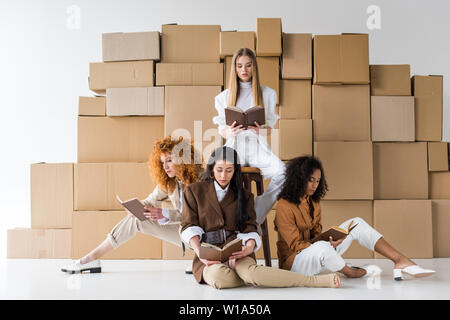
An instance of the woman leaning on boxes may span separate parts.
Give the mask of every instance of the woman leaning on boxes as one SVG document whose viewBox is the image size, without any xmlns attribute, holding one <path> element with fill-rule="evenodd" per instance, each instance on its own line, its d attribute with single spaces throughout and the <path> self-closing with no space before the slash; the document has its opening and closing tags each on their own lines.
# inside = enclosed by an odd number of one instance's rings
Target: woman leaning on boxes
<svg viewBox="0 0 450 320">
<path fill-rule="evenodd" d="M 275 90 L 266 86 L 260 85 L 257 61 L 254 52 L 247 48 L 241 48 L 233 55 L 230 73 L 229 88 L 225 90 L 215 97 L 215 105 L 218 115 L 212 119 L 218 126 L 219 133 L 227 140 L 225 145 L 236 150 L 241 160 L 243 165 L 259 168 L 265 179 L 271 179 L 270 183 L 264 193 L 255 199 L 256 220 L 259 225 L 263 222 L 275 203 L 281 186 L 284 181 L 285 164 L 277 156 L 272 153 L 267 143 L 266 137 L 274 126 L 279 117 L 275 112 L 277 97 Z M 266 124 L 262 126 L 255 122 L 255 126 L 249 126 L 247 130 L 234 122 L 231 126 L 226 124 L 225 107 L 234 106 L 245 111 L 254 106 L 264 106 Z"/>
<path fill-rule="evenodd" d="M 101 244 L 85 256 L 69 265 L 63 266 L 61 270 L 68 273 L 79 273 L 86 271 L 93 273 L 101 272 L 101 264 L 99 259 L 106 254 L 134 237 L 137 232 L 148 234 L 181 247 L 182 243 L 179 235 L 181 216 L 181 211 L 183 207 L 183 198 L 182 193 L 185 186 L 197 181 L 202 171 L 201 164 L 195 164 L 195 159 L 198 159 L 193 145 L 183 141 L 182 138 L 173 141 L 170 136 L 155 143 L 149 162 L 150 172 L 156 182 L 157 186 L 153 191 L 143 202 L 147 211 L 145 215 L 149 220 L 141 221 L 130 213 L 116 225 Z M 158 208 L 168 198 L 175 209 Z M 185 159 L 189 159 L 188 163 L 183 162 L 182 159 L 175 159 L 175 153 Z M 190 156 L 182 153 L 186 150 L 190 151 Z M 175 150 L 182 151 L 171 154 Z"/>
</svg>

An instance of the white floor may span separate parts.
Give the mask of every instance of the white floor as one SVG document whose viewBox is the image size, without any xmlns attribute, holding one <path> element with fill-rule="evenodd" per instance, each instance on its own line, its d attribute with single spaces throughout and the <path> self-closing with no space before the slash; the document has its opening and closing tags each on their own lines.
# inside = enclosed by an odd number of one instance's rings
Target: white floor
<svg viewBox="0 0 450 320">
<path fill-rule="evenodd" d="M 248 287 L 220 290 L 204 285 L 197 284 L 192 275 L 185 274 L 184 269 L 191 261 L 139 260 L 102 260 L 102 274 L 86 274 L 69 275 L 61 272 L 59 267 L 71 260 L 34 259 L 0 259 L 0 299 L 125 299 L 192 300 L 232 299 L 261 300 L 267 299 L 280 300 L 367 299 L 371 300 L 386 299 L 390 300 L 403 299 L 415 299 L 432 300 L 450 299 L 450 259 L 414 259 L 414 261 L 424 267 L 433 269 L 438 272 L 431 277 L 397 282 L 392 279 L 392 261 L 381 259 L 346 259 L 353 265 L 376 264 L 384 270 L 380 277 L 372 278 L 350 279 L 342 277 L 343 287 L 339 289 L 315 288 L 266 288 Z M 277 262 L 273 260 L 275 267 Z M 257 261 L 262 264 L 262 260 Z"/>
</svg>

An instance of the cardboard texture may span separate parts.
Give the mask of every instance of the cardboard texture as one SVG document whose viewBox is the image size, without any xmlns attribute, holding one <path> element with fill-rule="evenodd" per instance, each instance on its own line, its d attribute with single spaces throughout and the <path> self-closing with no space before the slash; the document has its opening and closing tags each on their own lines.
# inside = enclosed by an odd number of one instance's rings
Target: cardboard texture
<svg viewBox="0 0 450 320">
<path fill-rule="evenodd" d="M 442 141 L 443 102 L 443 76 L 416 76 L 418 75 L 412 77 L 412 88 L 415 99 L 415 129 L 416 141 Z"/>
<path fill-rule="evenodd" d="M 308 119 L 283 119 L 279 121 L 279 150 L 278 155 L 281 160 L 289 160 L 295 157 L 312 154 L 312 120 Z M 275 146 L 272 146 L 274 152 L 276 153 Z"/>
<path fill-rule="evenodd" d="M 150 87 L 154 86 L 154 61 L 132 61 L 128 62 L 119 62 L 97 63 L 90 63 L 89 72 L 89 89 L 100 94 L 106 94 L 106 88 L 142 87 Z"/>
<path fill-rule="evenodd" d="M 415 97 L 387 96 L 371 96 L 371 119 L 372 141 L 415 141 L 414 99 Z"/>
<path fill-rule="evenodd" d="M 161 30 L 161 62 L 168 63 L 220 63 L 220 33 L 221 29 L 220 25 L 162 25 Z"/>
<path fill-rule="evenodd" d="M 282 38 L 283 52 L 281 62 L 281 73 L 282 79 L 312 79 L 312 34 L 305 34 L 283 33 Z"/>
<path fill-rule="evenodd" d="M 259 70 L 259 76 L 260 84 L 271 88 L 275 90 L 277 94 L 277 105 L 279 102 L 279 57 L 257 57 L 257 62 Z M 232 59 L 232 57 L 226 57 L 225 62 L 225 89 L 229 88 L 229 81 Z"/>
<path fill-rule="evenodd" d="M 156 85 L 175 86 L 180 86 L 184 85 L 195 86 L 210 86 L 214 85 L 223 86 L 223 69 L 224 67 L 222 63 L 158 63 L 156 66 Z"/>
<path fill-rule="evenodd" d="M 373 226 L 373 201 L 327 201 L 325 200 L 320 202 L 322 211 L 322 230 L 324 231 L 333 226 L 338 226 L 348 220 L 356 217 L 360 217 L 371 226 Z M 362 246 L 355 240 L 349 248 L 343 255 L 343 258 L 374 258 L 374 253 L 368 249 Z"/>
<path fill-rule="evenodd" d="M 324 199 L 329 200 L 373 200 L 373 167 L 372 146 L 372 142 L 314 142 L 314 156 L 320 159 L 324 168 L 324 173 L 328 184 L 329 190 Z"/>
<path fill-rule="evenodd" d="M 78 162 L 147 162 L 153 146 L 156 141 L 162 139 L 164 134 L 164 117 L 78 117 Z"/>
<path fill-rule="evenodd" d="M 256 56 L 262 56 L 279 57 L 282 52 L 282 31 L 281 18 L 257 18 L 256 23 Z"/>
<path fill-rule="evenodd" d="M 220 34 L 220 57 L 223 58 L 226 56 L 233 56 L 235 52 L 241 48 L 248 48 L 255 52 L 255 34 L 256 33 L 252 32 L 222 31 Z"/>
<path fill-rule="evenodd" d="M 313 81 L 314 84 L 327 84 L 331 83 L 346 84 L 366 84 L 370 83 L 369 72 L 369 45 L 368 34 L 343 34 L 341 35 L 316 35 L 313 39 L 313 72 L 314 70 Z"/>
<path fill-rule="evenodd" d="M 213 145 L 221 144 L 221 137 L 218 132 L 217 127 L 212 121 L 212 118 L 218 114 L 213 105 L 215 96 L 222 91 L 220 86 L 167 86 L 165 92 L 165 99 L 164 136 L 172 135 L 174 137 L 181 135 L 194 141 L 195 146 L 198 151 L 204 150 L 208 157 L 214 149 Z M 196 144 L 203 142 L 201 148 Z M 195 131 L 195 126 L 197 120 L 197 131 Z"/>
<path fill-rule="evenodd" d="M 428 178 L 429 184 L 429 199 L 450 199 L 450 172 L 429 172 Z"/>
<path fill-rule="evenodd" d="M 447 142 L 427 142 L 428 150 L 428 171 L 449 171 L 448 150 Z"/>
<path fill-rule="evenodd" d="M 195 252 L 187 247 L 186 245 L 185 253 L 184 257 L 182 254 L 182 248 L 171 243 L 170 242 L 162 241 L 162 259 L 167 260 L 193 260 L 195 256 Z M 187 263 L 186 266 L 187 266 L 191 263 Z"/>
<path fill-rule="evenodd" d="M 112 33 L 102 33 L 102 46 L 103 62 L 117 61 L 138 60 L 160 60 L 160 35 L 158 31 L 154 31 L 150 32 L 138 32 L 126 33 L 122 32 Z"/>
<path fill-rule="evenodd" d="M 71 257 L 71 243 L 72 229 L 37 229 L 17 228 L 8 230 L 7 231 L 7 258 L 39 259 L 43 258 L 54 259 L 66 259 Z"/>
<path fill-rule="evenodd" d="M 370 65 L 370 72 L 371 94 L 373 96 L 411 96 L 410 69 L 410 65 L 404 64 L 406 65 Z"/>
<path fill-rule="evenodd" d="M 271 210 L 266 217 L 268 230 L 269 244 L 271 256 L 271 259 L 276 259 L 278 258 L 277 253 L 277 248 L 276 243 L 278 239 L 278 234 L 274 229 L 275 210 Z M 262 245 L 259 250 L 255 252 L 255 255 L 257 259 L 264 259 L 264 251 Z"/>
<path fill-rule="evenodd" d="M 448 228 L 450 224 L 450 200 L 432 200 L 432 220 L 433 228 L 432 232 L 433 236 L 433 256 L 440 258 L 450 258 L 450 233 Z"/>
<path fill-rule="evenodd" d="M 432 217 L 431 200 L 374 200 L 374 228 L 383 235 L 384 239 L 393 247 L 400 252 L 410 258 L 433 258 Z M 385 258 L 385 257 L 375 252 L 375 258 Z"/>
<path fill-rule="evenodd" d="M 280 119 L 312 119 L 311 110 L 311 105 L 312 101 L 311 94 L 311 80 L 281 80 L 280 85 L 280 106 L 279 111 Z"/>
<path fill-rule="evenodd" d="M 41 163 L 31 164 L 30 172 L 31 174 L 30 178 L 31 214 L 31 228 L 36 229 L 48 229 L 71 228 L 72 224 L 73 198 L 73 163 L 57 163 L 53 164 Z"/>
<path fill-rule="evenodd" d="M 124 201 L 134 198 L 142 200 L 146 198 L 153 190 L 156 186 L 149 174 L 148 163 L 76 163 L 74 166 L 74 210 L 79 211 L 114 210 L 123 210 L 123 208 L 116 199 L 116 194 Z"/>
<path fill-rule="evenodd" d="M 73 213 L 72 244 L 72 248 L 71 255 L 72 259 L 78 259 L 82 257 L 92 250 L 105 240 L 107 234 L 111 232 L 115 225 L 129 214 L 124 211 L 79 211 Z M 114 250 L 102 257 L 102 259 L 161 259 L 162 255 L 161 251 L 162 241 L 150 235 L 144 234 L 137 232 L 136 236 Z"/>
<path fill-rule="evenodd" d="M 164 87 L 144 87 L 142 88 L 107 88 L 106 91 L 107 100 L 106 107 L 106 112 L 107 116 L 133 116 L 137 115 L 144 116 L 164 116 Z"/>
<path fill-rule="evenodd" d="M 374 199 L 428 199 L 428 179 L 427 148 L 426 143 L 420 142 L 414 143 L 373 143 L 374 174 Z"/>
<path fill-rule="evenodd" d="M 106 97 L 97 96 L 93 97 L 86 97 L 80 96 L 78 106 L 79 104 L 79 110 L 78 115 L 85 116 L 105 116 L 106 114 Z"/>
<path fill-rule="evenodd" d="M 370 133 L 370 89 L 368 85 L 312 85 L 312 108 L 314 124 L 314 141 L 371 141 Z"/>
</svg>

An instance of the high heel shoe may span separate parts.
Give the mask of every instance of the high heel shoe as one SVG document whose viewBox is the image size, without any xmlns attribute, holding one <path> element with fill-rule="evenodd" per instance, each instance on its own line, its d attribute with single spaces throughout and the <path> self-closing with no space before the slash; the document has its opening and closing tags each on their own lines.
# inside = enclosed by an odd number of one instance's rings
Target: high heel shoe
<svg viewBox="0 0 450 320">
<path fill-rule="evenodd" d="M 398 281 L 403 280 L 403 274 L 406 274 L 412 277 L 417 278 L 424 277 L 432 275 L 436 271 L 429 269 L 425 269 L 417 265 L 411 265 L 401 269 L 393 269 L 393 274 L 394 280 Z"/>
</svg>

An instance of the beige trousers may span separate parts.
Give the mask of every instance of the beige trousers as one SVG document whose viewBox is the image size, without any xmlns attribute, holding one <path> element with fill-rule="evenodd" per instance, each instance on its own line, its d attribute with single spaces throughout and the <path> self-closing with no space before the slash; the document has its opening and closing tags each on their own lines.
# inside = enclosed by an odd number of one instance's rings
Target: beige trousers
<svg viewBox="0 0 450 320">
<path fill-rule="evenodd" d="M 137 232 L 142 232 L 140 233 L 151 235 L 164 241 L 166 241 L 181 247 L 182 243 L 179 232 L 180 228 L 180 223 L 174 223 L 165 225 L 161 225 L 156 221 L 144 220 L 146 221 L 141 221 L 135 217 L 128 215 L 120 221 L 107 236 L 113 248 L 115 249 L 135 236 Z"/>
<path fill-rule="evenodd" d="M 234 269 L 230 268 L 226 263 L 210 265 L 204 268 L 203 273 L 203 278 L 206 283 L 217 289 L 228 288 L 232 288 L 247 285 L 271 287 L 298 287 L 302 286 L 313 287 L 336 287 L 334 284 L 334 278 L 335 274 L 330 274 L 315 276 L 305 276 L 298 273 L 280 269 L 261 265 L 257 265 L 255 260 L 250 257 L 246 257 L 238 260 Z"/>
</svg>

